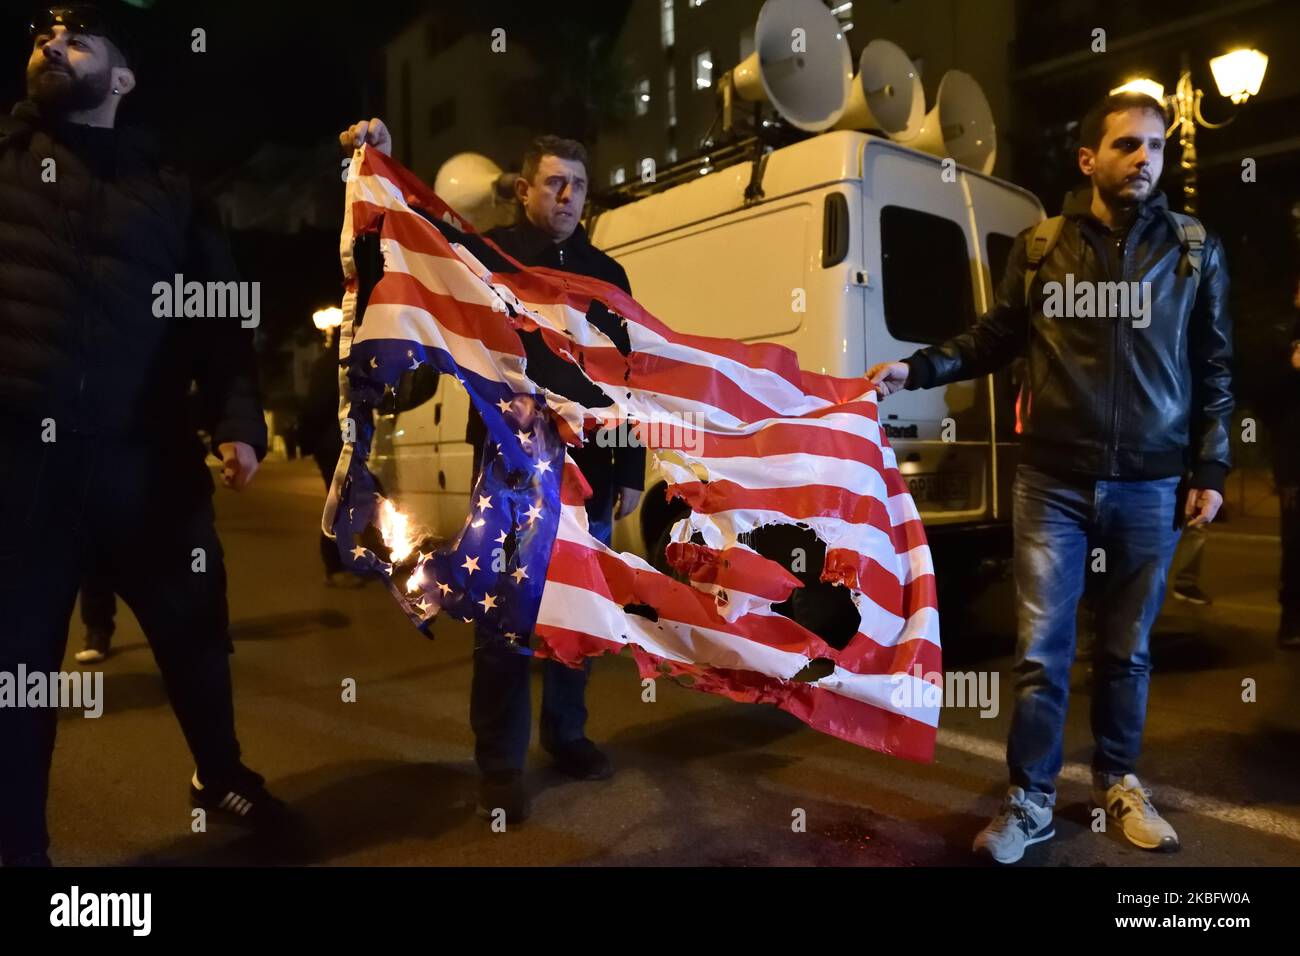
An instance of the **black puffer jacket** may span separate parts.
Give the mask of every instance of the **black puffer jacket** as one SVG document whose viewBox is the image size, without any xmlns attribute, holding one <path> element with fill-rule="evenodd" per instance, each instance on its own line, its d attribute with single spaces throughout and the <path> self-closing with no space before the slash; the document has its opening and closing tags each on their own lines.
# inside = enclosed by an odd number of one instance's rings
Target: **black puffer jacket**
<svg viewBox="0 0 1300 956">
<path fill-rule="evenodd" d="M 1019 401 L 1023 461 L 1044 469 L 1101 478 L 1158 478 L 1191 472 L 1191 486 L 1221 491 L 1230 465 L 1232 328 L 1228 312 L 1228 273 L 1221 241 L 1209 234 L 1203 251 L 1199 288 L 1180 266 L 1184 254 L 1162 193 L 1155 192 L 1140 208 L 1126 235 L 1116 235 L 1090 214 L 1090 187 L 1071 194 L 1062 213 L 1067 219 L 1054 249 L 1040 266 L 1026 306 L 1023 287 L 1028 229 L 1016 239 L 993 308 L 967 332 L 910 356 L 907 388 L 930 387 L 987 374 L 1023 355 L 1028 361 Z M 1137 328 L 1129 318 L 1048 318 L 1044 313 L 1044 284 L 1065 281 L 1069 273 L 1075 282 L 1138 281 L 1150 282 L 1150 325 Z"/>
<path fill-rule="evenodd" d="M 215 444 L 238 440 L 265 454 L 266 432 L 256 380 L 251 329 L 242 328 L 240 318 L 159 318 L 154 315 L 155 283 L 172 283 L 178 273 L 187 281 L 232 281 L 238 278 L 227 245 L 214 220 L 195 199 L 187 179 L 161 166 L 157 146 L 145 133 L 45 121 L 31 103 L 20 103 L 12 116 L 0 118 L 0 439 L 32 440 L 44 419 L 54 419 L 58 435 L 71 433 L 141 444 L 173 455 L 195 455 L 194 425 L 203 425 Z M 194 423 L 187 398 L 192 382 L 197 380 L 202 420 Z"/>
</svg>

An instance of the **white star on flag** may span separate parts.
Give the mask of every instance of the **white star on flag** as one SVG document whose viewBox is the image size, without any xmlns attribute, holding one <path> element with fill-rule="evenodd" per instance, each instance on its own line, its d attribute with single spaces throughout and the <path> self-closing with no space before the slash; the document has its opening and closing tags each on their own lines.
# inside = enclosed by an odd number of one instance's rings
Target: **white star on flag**
<svg viewBox="0 0 1300 956">
<path fill-rule="evenodd" d="M 485 496 L 479 495 L 478 500 L 477 507 L 485 511 L 491 508 L 492 504 L 489 496 Z"/>
<path fill-rule="evenodd" d="M 511 574 L 515 579 L 516 583 L 519 583 L 528 576 L 525 568 L 519 567 Z"/>
<path fill-rule="evenodd" d="M 493 596 L 490 593 L 485 595 L 485 599 L 475 602 L 483 606 L 485 611 L 489 610 L 496 607 L 496 602 Z"/>
<path fill-rule="evenodd" d="M 473 557 L 467 557 L 462 567 L 471 573 L 479 570 L 478 563 L 478 559 Z"/>
</svg>

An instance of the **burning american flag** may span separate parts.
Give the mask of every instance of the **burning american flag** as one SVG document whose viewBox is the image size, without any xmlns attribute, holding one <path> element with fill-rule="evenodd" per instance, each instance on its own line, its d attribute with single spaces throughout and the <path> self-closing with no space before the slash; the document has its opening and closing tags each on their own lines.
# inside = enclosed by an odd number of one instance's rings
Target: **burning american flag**
<svg viewBox="0 0 1300 956">
<path fill-rule="evenodd" d="M 355 153 L 349 173 L 341 250 L 345 281 L 340 414 L 347 438 L 322 520 L 351 569 L 381 575 L 412 621 L 423 630 L 444 610 L 528 652 L 577 665 L 584 657 L 630 649 L 644 677 L 670 676 L 738 701 L 775 704 L 819 731 L 912 760 L 932 759 L 940 703 L 938 689 L 920 676 L 942 673 L 933 570 L 923 526 L 878 421 L 877 396 L 867 379 L 844 379 L 801 371 L 795 353 L 783 346 L 677 334 L 613 285 L 556 270 L 523 267 L 482 237 L 411 173 L 390 158 L 364 147 Z M 405 373 L 426 366 L 460 380 L 487 426 L 488 442 L 465 527 L 453 545 L 422 551 L 415 531 L 368 468 L 375 406 Z M 590 488 L 565 451 L 600 427 L 628 422 L 647 437 L 654 467 L 691 512 L 673 528 L 667 557 L 682 578 L 665 575 L 637 556 L 608 549 L 589 534 L 584 501 Z M 826 547 L 821 579 L 846 588 L 860 619 L 855 634 L 839 649 L 776 609 L 801 582 L 781 561 L 762 556 L 747 543 L 753 531 L 779 525 L 809 529 Z M 579 365 L 611 401 L 605 408 L 586 408 L 529 380 L 521 333 L 534 333 L 554 354 Z M 803 680 L 815 660 L 824 676 Z"/>
</svg>

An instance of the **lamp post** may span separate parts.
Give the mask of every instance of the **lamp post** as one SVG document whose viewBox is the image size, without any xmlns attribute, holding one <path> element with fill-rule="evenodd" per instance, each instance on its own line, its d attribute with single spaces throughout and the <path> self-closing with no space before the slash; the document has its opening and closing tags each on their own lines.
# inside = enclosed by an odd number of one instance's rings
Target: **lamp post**
<svg viewBox="0 0 1300 956">
<path fill-rule="evenodd" d="M 1190 214 L 1196 214 L 1198 202 L 1196 131 L 1198 125 L 1208 129 L 1221 128 L 1231 122 L 1235 115 L 1221 123 L 1211 123 L 1204 118 L 1201 109 L 1203 91 L 1194 85 L 1187 54 L 1182 53 L 1179 79 L 1173 93 L 1166 97 L 1163 86 L 1152 79 L 1143 77 L 1131 80 L 1114 89 L 1112 93 L 1130 91 L 1146 93 L 1166 105 L 1174 118 L 1166 133 L 1167 138 L 1177 128 L 1181 150 L 1180 165 L 1183 176 L 1183 210 Z M 1220 94 L 1239 106 L 1259 91 L 1268 61 L 1268 55 L 1254 49 L 1238 49 L 1210 60 L 1210 67 Z"/>
</svg>

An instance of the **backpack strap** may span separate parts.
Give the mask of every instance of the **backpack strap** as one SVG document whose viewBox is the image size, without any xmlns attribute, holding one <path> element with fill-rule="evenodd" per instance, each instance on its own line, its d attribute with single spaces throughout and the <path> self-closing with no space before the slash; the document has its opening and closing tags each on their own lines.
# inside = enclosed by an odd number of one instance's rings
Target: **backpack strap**
<svg viewBox="0 0 1300 956">
<path fill-rule="evenodd" d="M 1024 274 L 1024 297 L 1027 305 L 1032 284 L 1041 266 L 1055 246 L 1060 236 L 1065 220 L 1064 216 L 1055 216 L 1043 220 L 1033 227 L 1026 241 L 1027 264 Z"/>
<path fill-rule="evenodd" d="M 1203 224 L 1197 218 L 1181 213 L 1168 211 L 1167 215 L 1182 248 L 1182 260 L 1179 268 L 1182 275 L 1191 275 L 1195 285 L 1199 286 L 1203 253 L 1207 238 L 1207 233 Z"/>
</svg>

